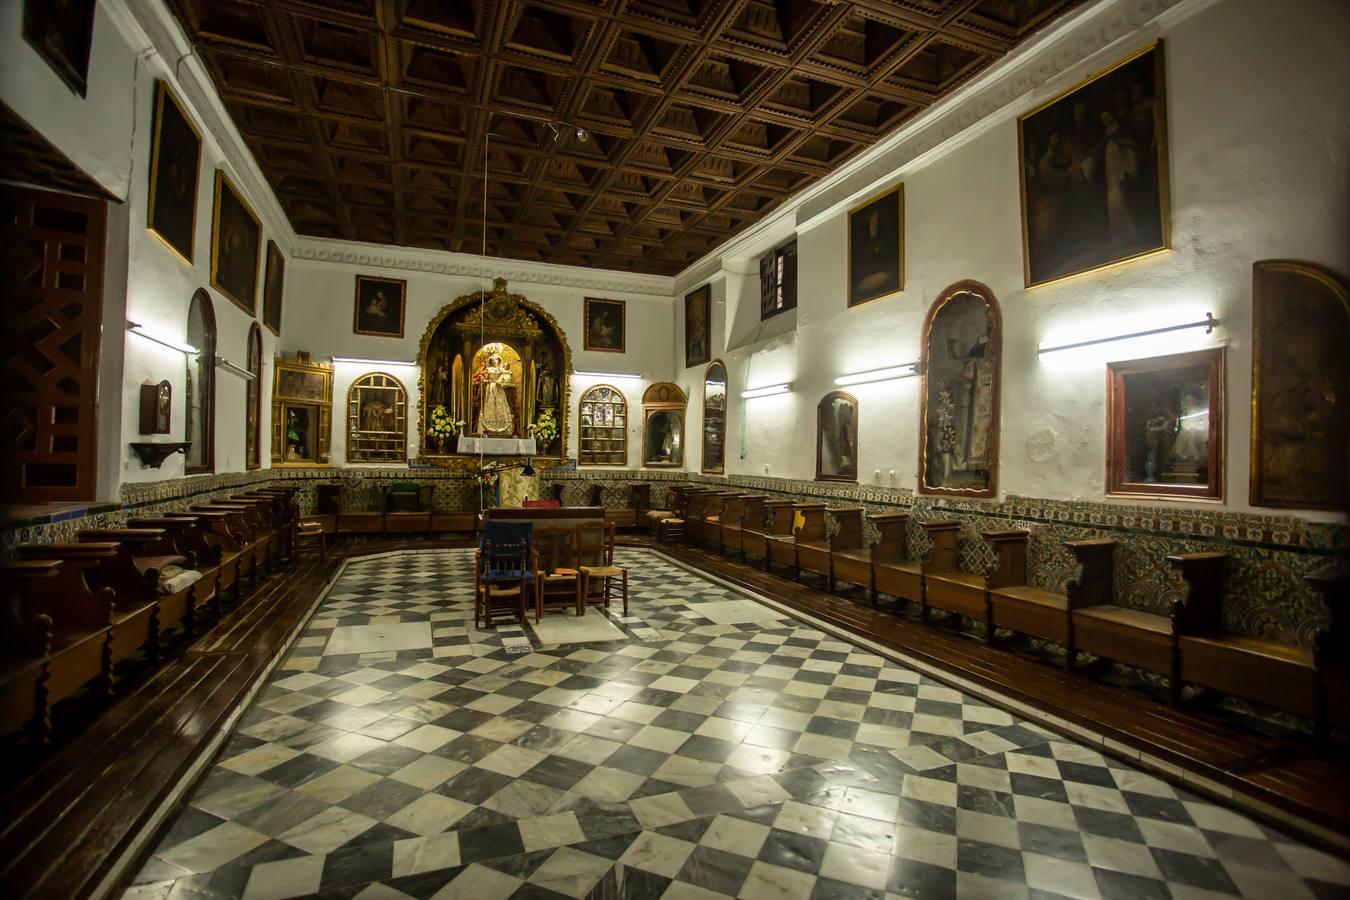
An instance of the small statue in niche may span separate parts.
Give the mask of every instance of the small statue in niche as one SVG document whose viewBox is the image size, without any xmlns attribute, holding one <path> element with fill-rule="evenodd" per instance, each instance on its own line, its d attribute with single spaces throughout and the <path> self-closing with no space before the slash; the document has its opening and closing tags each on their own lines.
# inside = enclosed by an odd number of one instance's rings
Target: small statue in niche
<svg viewBox="0 0 1350 900">
<path fill-rule="evenodd" d="M 548 360 L 544 359 L 540 364 L 536 382 L 536 405 L 540 408 L 556 408 L 558 401 L 558 385 L 557 380 L 551 370 Z"/>
<path fill-rule="evenodd" d="M 447 405 L 447 393 L 449 382 L 449 374 L 444 355 L 438 361 L 430 385 L 430 390 L 432 406 L 440 406 Z"/>
</svg>

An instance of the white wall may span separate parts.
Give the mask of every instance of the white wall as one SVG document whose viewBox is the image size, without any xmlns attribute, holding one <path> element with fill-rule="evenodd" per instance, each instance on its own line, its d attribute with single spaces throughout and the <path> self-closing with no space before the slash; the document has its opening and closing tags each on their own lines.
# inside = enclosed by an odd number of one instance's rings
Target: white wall
<svg viewBox="0 0 1350 900">
<path fill-rule="evenodd" d="M 1276 5 L 1253 0 L 1224 0 L 1126 39 L 1033 91 L 1022 108 L 1044 101 L 1161 34 L 1165 41 L 1172 203 L 1172 252 L 1030 290 L 1023 288 L 1016 122 L 1011 116 L 940 157 L 883 180 L 906 185 L 905 290 L 851 310 L 846 308 L 846 212 L 811 221 L 798 232 L 799 284 L 795 331 L 762 339 L 754 349 L 748 387 L 792 380 L 793 394 L 732 403 L 727 472 L 814 478 L 815 405 L 840 375 L 919 359 L 919 333 L 927 310 L 947 284 L 967 278 L 988 284 L 1000 304 L 1004 326 L 999 495 L 1104 500 L 1106 352 L 1060 364 L 1038 360 L 1039 343 L 1123 333 L 1212 313 L 1224 322 L 1212 337 L 1194 331 L 1144 347 L 1126 347 L 1113 358 L 1132 358 L 1227 343 L 1226 508 L 1246 511 L 1250 431 L 1252 262 L 1277 256 L 1311 260 L 1350 276 L 1350 127 L 1350 54 L 1350 6 L 1336 0 L 1294 0 Z M 860 482 L 917 489 L 919 378 L 847 387 L 860 401 Z M 715 315 L 728 315 L 741 345 L 745 318 L 739 303 L 757 303 L 757 281 L 737 258 L 712 279 Z M 747 348 L 725 349 L 734 396 L 746 387 Z M 681 370 L 679 382 L 697 396 L 703 368 Z M 739 415 L 747 415 L 746 459 L 740 457 Z M 714 347 L 725 347 L 725 331 L 718 322 Z M 879 183 L 858 194 L 854 202 L 883 189 Z M 691 445 L 690 469 L 698 469 L 697 448 Z M 684 346 L 680 319 L 674 346 Z"/>
</svg>

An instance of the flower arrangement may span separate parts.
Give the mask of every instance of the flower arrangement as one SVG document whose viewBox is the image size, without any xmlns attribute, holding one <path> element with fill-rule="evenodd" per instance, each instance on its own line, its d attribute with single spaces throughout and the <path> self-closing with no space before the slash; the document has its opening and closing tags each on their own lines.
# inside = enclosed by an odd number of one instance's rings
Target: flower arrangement
<svg viewBox="0 0 1350 900">
<path fill-rule="evenodd" d="M 537 445 L 541 448 L 548 446 L 558 435 L 558 424 L 551 409 L 541 411 L 533 426 L 533 435 L 537 442 Z"/>
<path fill-rule="evenodd" d="M 450 415 L 444 405 L 438 405 L 432 409 L 428 430 L 428 434 L 433 437 L 447 439 L 461 433 L 465 424 L 464 420 L 454 420 Z"/>
</svg>

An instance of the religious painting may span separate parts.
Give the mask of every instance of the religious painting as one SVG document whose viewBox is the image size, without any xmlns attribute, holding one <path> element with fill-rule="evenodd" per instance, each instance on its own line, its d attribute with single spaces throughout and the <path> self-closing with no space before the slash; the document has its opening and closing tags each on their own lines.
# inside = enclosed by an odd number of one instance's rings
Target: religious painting
<svg viewBox="0 0 1350 900">
<path fill-rule="evenodd" d="M 212 250 L 210 283 L 251 316 L 255 315 L 257 287 L 261 252 L 261 224 L 222 170 L 217 169 L 216 173 L 212 239 Z"/>
<path fill-rule="evenodd" d="M 185 114 L 166 82 L 157 81 L 151 154 L 147 224 L 149 229 L 180 257 L 189 264 L 194 261 L 195 241 L 195 219 L 201 144 L 200 134 Z"/>
<path fill-rule="evenodd" d="M 1163 45 L 1158 41 L 1019 118 L 1019 152 L 1024 243 L 1024 280 L 1028 288 L 1168 248 L 1170 235 Z"/>
<path fill-rule="evenodd" d="M 522 362 L 519 353 L 505 342 L 492 342 L 482 346 L 472 358 L 471 377 L 471 431 L 474 435 L 500 437 L 521 437 L 525 430 L 520 423 L 521 389 L 524 383 Z"/>
<path fill-rule="evenodd" d="M 285 258 L 275 241 L 268 240 L 267 245 L 267 258 L 263 297 L 263 324 L 276 335 L 280 337 L 284 286 Z"/>
<path fill-rule="evenodd" d="M 326 377 L 321 373 L 286 368 L 279 370 L 277 394 L 286 398 L 306 400 L 319 400 L 323 398 L 327 389 Z"/>
<path fill-rule="evenodd" d="M 718 360 L 710 364 L 705 373 L 703 415 L 702 472 L 708 474 L 722 474 L 725 470 L 725 447 L 727 392 L 727 372 L 723 363 Z"/>
<path fill-rule="evenodd" d="M 1117 496 L 1147 496 L 1223 500 L 1223 426 L 1224 348 L 1149 359 L 1108 363 L 1107 494 Z"/>
<path fill-rule="evenodd" d="M 644 409 L 642 463 L 644 467 L 663 468 L 678 468 L 684 465 L 683 452 L 684 422 L 687 400 L 684 393 L 677 385 L 670 383 L 657 383 L 648 387 L 643 396 Z"/>
<path fill-rule="evenodd" d="M 856 482 L 858 477 L 858 402 L 852 395 L 841 391 L 834 391 L 822 398 L 817 409 L 816 450 L 816 480 L 825 481 Z"/>
<path fill-rule="evenodd" d="M 1250 503 L 1255 506 L 1340 510 L 1350 509 L 1350 415 L 1347 411 L 1350 383 L 1350 282 L 1324 267 L 1291 260 L 1268 260 L 1253 264 L 1253 368 Z"/>
<path fill-rule="evenodd" d="M 903 289 L 903 185 L 898 185 L 893 189 L 849 210 L 849 281 L 848 306 L 852 307 Z"/>
<path fill-rule="evenodd" d="M 622 301 L 588 298 L 584 298 L 584 309 L 585 329 L 583 345 L 586 351 L 612 352 L 623 353 L 626 349 L 626 303 Z"/>
<path fill-rule="evenodd" d="M 384 373 L 370 373 L 356 378 L 348 392 L 347 460 L 351 462 L 378 462 L 403 463 L 407 457 L 406 420 L 407 406 L 406 391 L 402 383 L 394 376 Z"/>
<path fill-rule="evenodd" d="M 96 8 L 96 0 L 25 0 L 23 7 L 23 37 L 69 87 L 82 98 L 86 96 L 89 67 Z"/>
<path fill-rule="evenodd" d="M 711 302 L 710 287 L 705 285 L 685 296 L 685 366 L 689 367 L 707 364 L 711 358 Z"/>
<path fill-rule="evenodd" d="M 961 281 L 947 288 L 930 308 L 923 331 L 922 362 L 920 465 L 920 493 L 979 497 L 995 497 L 998 456 L 998 416 L 1001 374 L 1001 318 L 995 297 L 987 287 L 975 281 Z"/>
<path fill-rule="evenodd" d="M 402 338 L 404 334 L 404 320 L 407 280 L 380 278 L 356 275 L 354 334 Z"/>
</svg>

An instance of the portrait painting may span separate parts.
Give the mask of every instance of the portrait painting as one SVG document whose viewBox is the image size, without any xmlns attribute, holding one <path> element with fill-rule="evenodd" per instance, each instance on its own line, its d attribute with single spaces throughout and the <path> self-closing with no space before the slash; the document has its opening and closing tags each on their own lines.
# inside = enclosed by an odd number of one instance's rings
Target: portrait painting
<svg viewBox="0 0 1350 900">
<path fill-rule="evenodd" d="M 222 170 L 217 169 L 212 234 L 211 284 L 252 317 L 256 312 L 256 299 L 261 251 L 261 224 Z"/>
<path fill-rule="evenodd" d="M 903 290 L 903 184 L 898 186 L 850 210 L 849 217 L 849 241 L 848 306 L 853 306 Z"/>
<path fill-rule="evenodd" d="M 584 298 L 584 312 L 585 328 L 583 346 L 586 351 L 614 352 L 623 353 L 626 349 L 626 303 L 622 301 L 588 298 Z"/>
<path fill-rule="evenodd" d="M 685 367 L 707 364 L 711 358 L 711 314 L 710 287 L 705 285 L 685 296 Z"/>
<path fill-rule="evenodd" d="M 194 262 L 197 189 L 201 148 L 200 134 L 187 117 L 170 88 L 164 81 L 157 81 L 151 153 L 147 223 L 150 230 L 187 263 Z"/>
<path fill-rule="evenodd" d="M 1025 284 L 1030 287 L 1166 249 L 1170 239 L 1163 45 L 1158 41 L 1019 118 L 1019 155 L 1023 219 Z"/>
<path fill-rule="evenodd" d="M 679 467 L 683 465 L 683 413 L 678 410 L 647 410 L 644 425 L 643 456 L 643 465 L 650 467 Z"/>
<path fill-rule="evenodd" d="M 1253 265 L 1253 368 L 1250 503 L 1255 506 L 1337 510 L 1350 509 L 1350 417 L 1347 413 L 1350 383 L 1350 282 L 1325 267 L 1292 260 L 1266 260 Z"/>
<path fill-rule="evenodd" d="M 1108 363 L 1107 495 L 1148 496 L 1221 500 L 1223 496 L 1223 412 L 1224 348 L 1219 348 L 1158 358 Z"/>
<path fill-rule="evenodd" d="M 402 338 L 404 334 L 404 318 L 407 282 L 403 280 L 356 275 L 354 330 L 356 334 Z"/>
<path fill-rule="evenodd" d="M 924 376 L 921 391 L 920 493 L 974 497 L 995 497 L 997 462 L 1001 343 L 1001 320 L 995 297 L 987 287 L 974 281 L 962 281 L 947 288 L 930 309 L 924 324 L 921 367 Z"/>
<path fill-rule="evenodd" d="M 827 481 L 856 482 L 858 477 L 858 401 L 851 395 L 841 391 L 834 391 L 822 398 L 817 409 L 816 450 L 816 480 Z"/>
<path fill-rule="evenodd" d="M 23 38 L 47 63 L 70 89 L 82 97 L 86 96 L 92 42 L 95 20 L 96 0 L 23 0 Z"/>
<path fill-rule="evenodd" d="M 276 335 L 280 336 L 282 316 L 285 268 L 285 258 L 275 241 L 268 240 L 267 245 L 266 267 L 264 280 L 263 301 L 263 324 Z"/>
</svg>

